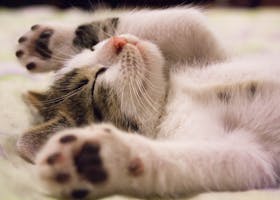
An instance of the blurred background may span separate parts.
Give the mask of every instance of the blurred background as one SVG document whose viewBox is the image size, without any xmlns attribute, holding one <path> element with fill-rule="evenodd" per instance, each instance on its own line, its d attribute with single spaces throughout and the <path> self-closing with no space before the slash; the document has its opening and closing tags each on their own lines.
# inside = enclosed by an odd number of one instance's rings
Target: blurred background
<svg viewBox="0 0 280 200">
<path fill-rule="evenodd" d="M 204 5 L 204 4 L 216 6 L 222 6 L 231 7 L 229 6 L 238 7 L 249 7 L 253 8 L 261 6 L 280 6 L 280 0 L 16 0 L 0 0 L 0 6 L 9 7 L 19 7 L 33 5 L 52 5 L 60 8 L 79 7 L 84 9 L 91 10 L 98 6 L 103 5 L 113 8 L 134 6 L 149 7 L 159 7 L 175 5 L 183 5 L 187 4 L 200 5 Z"/>
</svg>

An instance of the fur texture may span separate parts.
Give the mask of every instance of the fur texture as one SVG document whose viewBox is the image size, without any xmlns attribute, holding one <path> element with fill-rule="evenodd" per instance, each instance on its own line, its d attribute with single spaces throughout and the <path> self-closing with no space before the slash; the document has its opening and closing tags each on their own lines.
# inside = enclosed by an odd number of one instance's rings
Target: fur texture
<svg viewBox="0 0 280 200">
<path fill-rule="evenodd" d="M 32 72 L 41 72 L 62 69 L 56 73 L 59 78 L 49 90 L 43 93 L 31 92 L 24 98 L 39 110 L 39 114 L 43 116 L 45 122 L 27 131 L 18 141 L 18 149 L 22 156 L 29 161 L 34 161 L 35 155 L 38 151 L 40 146 L 46 142 L 50 135 L 65 127 L 82 126 L 96 121 L 96 115 L 101 114 L 96 106 L 92 109 L 92 105 L 100 105 L 105 113 L 115 112 L 119 106 L 127 106 L 120 101 L 115 102 L 114 92 L 105 86 L 100 89 L 96 90 L 97 96 L 95 104 L 89 103 L 89 91 L 84 92 L 84 88 L 89 86 L 98 70 L 92 71 L 92 64 L 97 64 L 100 60 L 103 64 L 110 63 L 110 51 L 104 50 L 97 56 L 92 56 L 92 51 L 96 51 L 101 44 L 94 46 L 97 42 L 109 37 L 114 34 L 130 33 L 155 43 L 162 53 L 165 58 L 164 69 L 155 69 L 150 73 L 164 73 L 164 77 L 158 76 L 159 79 L 168 79 L 169 70 L 176 70 L 175 63 L 184 62 L 191 66 L 195 63 L 202 65 L 218 62 L 226 59 L 226 54 L 223 48 L 205 23 L 203 15 L 197 10 L 193 8 L 173 8 L 161 10 L 142 10 L 125 13 L 120 16 L 84 24 L 74 28 L 70 27 L 50 25 L 38 25 L 32 26 L 30 31 L 20 38 L 16 54 L 23 65 Z M 146 103 L 145 111 L 136 111 L 143 112 L 137 119 L 129 114 L 124 115 L 119 113 L 112 116 L 98 116 L 99 121 L 105 121 L 114 122 L 118 128 L 143 132 L 153 128 L 137 124 L 141 117 L 143 125 L 154 113 L 163 109 L 149 103 L 149 99 L 144 99 L 142 103 Z M 128 55 L 129 59 L 133 58 L 131 65 L 135 65 L 135 55 Z M 40 136 L 43 132 L 50 133 L 48 137 Z M 31 141 L 33 137 L 43 139 L 40 141 Z M 76 54 L 75 59 L 64 59 Z M 154 94 L 160 93 L 155 87 Z M 57 125 L 57 121 L 66 123 Z M 93 120 L 92 113 L 96 113 Z M 76 69 L 84 66 L 88 66 L 81 69 Z M 138 64 L 143 61 L 137 60 Z M 41 144 L 36 146 L 32 143 Z M 137 98 L 133 97 L 136 103 Z M 101 105 L 104 101 L 106 105 Z"/>
<path fill-rule="evenodd" d="M 206 191 L 221 191 L 272 188 L 277 186 L 280 161 L 278 157 L 279 153 L 279 127 L 277 123 L 279 117 L 279 79 L 280 71 L 277 63 L 262 62 L 253 60 L 233 61 L 226 63 L 210 65 L 202 68 L 196 67 L 181 66 L 181 72 L 170 71 L 168 80 L 163 73 L 164 69 L 163 58 L 154 44 L 129 35 L 118 36 L 127 42 L 120 51 L 112 51 L 115 47 L 115 38 L 109 39 L 99 44 L 92 55 L 93 61 L 95 57 L 99 58 L 98 63 L 105 65 L 107 70 L 95 77 L 92 98 L 106 120 L 116 125 L 112 126 L 104 124 L 90 126 L 86 128 L 65 130 L 50 139 L 38 156 L 36 163 L 42 180 L 53 194 L 60 196 L 75 197 L 77 193 L 84 197 L 98 198 L 115 193 L 140 197 L 162 196 L 167 197 L 172 197 Z M 133 118 L 139 128 L 135 135 L 115 128 L 128 129 L 113 118 L 122 119 L 126 116 Z M 62 174 L 68 178 L 62 182 L 56 178 Z M 109 111 L 105 110 L 113 103 L 121 102 L 120 106 L 112 106 Z M 100 60 L 105 53 L 110 60 Z M 63 142 L 66 138 L 76 138 L 67 143 Z M 95 101 L 106 95 L 106 101 Z M 100 89 L 105 91 L 102 95 L 98 92 Z M 94 62 L 89 66 L 95 66 Z M 51 159 L 51 164 L 47 161 Z"/>
<path fill-rule="evenodd" d="M 131 34 L 141 38 L 149 40 L 157 44 L 163 53 L 168 63 L 187 62 L 191 63 L 198 62 L 201 64 L 207 64 L 223 60 L 227 57 L 225 51 L 207 25 L 203 16 L 197 9 L 191 8 L 171 8 L 162 10 L 137 10 L 123 13 L 119 16 L 106 19 L 98 19 L 90 23 L 87 23 L 76 26 L 47 24 L 32 26 L 30 31 L 23 35 L 18 41 L 19 43 L 16 55 L 21 63 L 31 72 L 44 72 L 52 70 L 57 70 L 63 67 L 65 60 L 71 59 L 73 55 L 80 53 L 85 48 L 90 49 L 99 42 L 114 35 L 127 34 Z"/>
<path fill-rule="evenodd" d="M 51 193 L 57 196 L 76 198 L 97 198 L 114 194 L 121 194 L 142 197 L 160 196 L 165 197 L 173 197 L 207 191 L 242 190 L 277 187 L 279 180 L 279 129 L 279 84 L 280 69 L 278 63 L 262 62 L 254 60 L 244 60 L 230 61 L 218 64 L 213 64 L 216 57 L 207 51 L 210 57 L 207 62 L 202 57 L 194 62 L 181 55 L 176 65 L 164 51 L 171 48 L 158 41 L 154 43 L 130 34 L 124 34 L 104 40 L 96 45 L 93 52 L 86 51 L 72 59 L 60 73 L 60 79 L 43 96 L 55 103 L 65 87 L 67 95 L 72 94 L 58 103 L 54 104 L 56 114 L 62 111 L 78 127 L 78 114 L 83 113 L 94 122 L 103 122 L 86 127 L 63 130 L 48 140 L 36 159 L 36 163 L 39 175 Z M 181 9 L 173 9 L 165 11 L 180 15 Z M 38 101 L 39 106 L 45 102 L 38 100 L 33 93 L 29 98 Z M 149 13 L 156 19 L 156 13 L 164 11 L 157 11 Z M 85 100 L 83 105 L 75 104 L 81 99 Z M 222 61 L 224 57 L 222 52 L 218 60 Z M 33 150 L 30 160 L 35 155 Z M 66 109 L 71 105 L 73 109 Z M 206 62 L 211 64 L 206 67 Z M 105 121 L 114 125 L 109 125 Z"/>
</svg>

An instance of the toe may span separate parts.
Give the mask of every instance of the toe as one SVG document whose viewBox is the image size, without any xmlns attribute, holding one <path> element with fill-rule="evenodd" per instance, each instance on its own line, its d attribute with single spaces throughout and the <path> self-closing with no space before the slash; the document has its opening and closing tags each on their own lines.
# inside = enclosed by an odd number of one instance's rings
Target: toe
<svg viewBox="0 0 280 200">
<path fill-rule="evenodd" d="M 82 199 L 88 196 L 89 192 L 87 189 L 76 189 L 71 192 L 71 197 L 73 197 L 75 199 Z"/>
<path fill-rule="evenodd" d="M 24 55 L 24 51 L 22 50 L 17 50 L 15 54 L 16 56 L 16 57 L 20 58 Z"/>
<path fill-rule="evenodd" d="M 36 69 L 37 66 L 35 62 L 31 62 L 27 64 L 26 67 L 27 70 L 31 71 L 35 69 Z"/>
<path fill-rule="evenodd" d="M 27 39 L 27 38 L 23 36 L 18 39 L 18 43 L 22 43 L 26 41 Z"/>
<path fill-rule="evenodd" d="M 37 24 L 32 26 L 31 25 L 31 30 L 34 31 L 38 29 L 39 29 L 40 26 Z"/>
</svg>

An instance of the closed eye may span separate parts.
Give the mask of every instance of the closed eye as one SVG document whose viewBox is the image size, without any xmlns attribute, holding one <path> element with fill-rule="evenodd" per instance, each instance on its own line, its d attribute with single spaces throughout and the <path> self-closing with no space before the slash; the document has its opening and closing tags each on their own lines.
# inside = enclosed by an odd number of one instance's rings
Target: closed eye
<svg viewBox="0 0 280 200">
<path fill-rule="evenodd" d="M 97 76 L 105 72 L 108 68 L 104 67 L 103 67 L 99 69 L 95 76 L 95 80 L 97 77 Z"/>
<path fill-rule="evenodd" d="M 98 121 L 102 121 L 103 117 L 102 113 L 101 112 L 101 111 L 96 103 L 94 98 L 94 94 L 95 84 L 98 77 L 100 75 L 106 71 L 108 69 L 106 68 L 100 68 L 98 72 L 96 73 L 95 78 L 93 82 L 91 93 L 93 94 L 91 94 L 92 98 L 92 104 L 93 114 L 96 120 Z"/>
<path fill-rule="evenodd" d="M 91 93 L 92 91 L 92 97 L 94 93 L 95 84 L 96 80 L 98 77 L 100 75 L 106 71 L 108 69 L 105 67 L 103 67 L 99 69 L 95 75 L 95 77 L 93 83 Z"/>
</svg>

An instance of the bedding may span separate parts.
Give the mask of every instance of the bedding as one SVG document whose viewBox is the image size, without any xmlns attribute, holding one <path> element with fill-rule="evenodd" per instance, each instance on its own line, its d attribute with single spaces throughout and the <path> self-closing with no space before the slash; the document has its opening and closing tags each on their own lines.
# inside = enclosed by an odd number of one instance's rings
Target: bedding
<svg viewBox="0 0 280 200">
<path fill-rule="evenodd" d="M 29 89 L 45 89 L 51 81 L 53 77 L 52 73 L 36 75 L 28 73 L 17 61 L 14 55 L 15 47 L 19 36 L 26 31 L 31 25 L 43 22 L 56 21 L 60 21 L 66 23 L 77 23 L 82 20 L 86 21 L 90 20 L 90 14 L 74 9 L 62 11 L 49 7 L 30 7 L 22 9 L 11 10 L 0 8 L 0 117 L 0 200 L 48 200 L 52 199 L 41 188 L 39 182 L 36 178 L 33 166 L 27 163 L 18 156 L 15 147 L 16 139 L 34 120 L 29 109 L 22 100 L 22 94 Z M 265 55 L 278 55 L 280 60 L 280 9 L 265 8 L 252 10 L 212 8 L 204 11 L 209 20 L 210 24 L 233 56 Z M 234 199 L 247 200 L 251 199 L 258 200 L 276 200 L 280 199 L 280 189 L 269 189 L 258 191 L 214 193 L 201 194 L 187 198 L 190 200 L 205 200 Z M 115 196 L 107 199 L 116 200 L 132 199 L 125 197 Z M 107 11 L 97 14 L 99 16 L 112 14 L 112 12 Z"/>
</svg>

